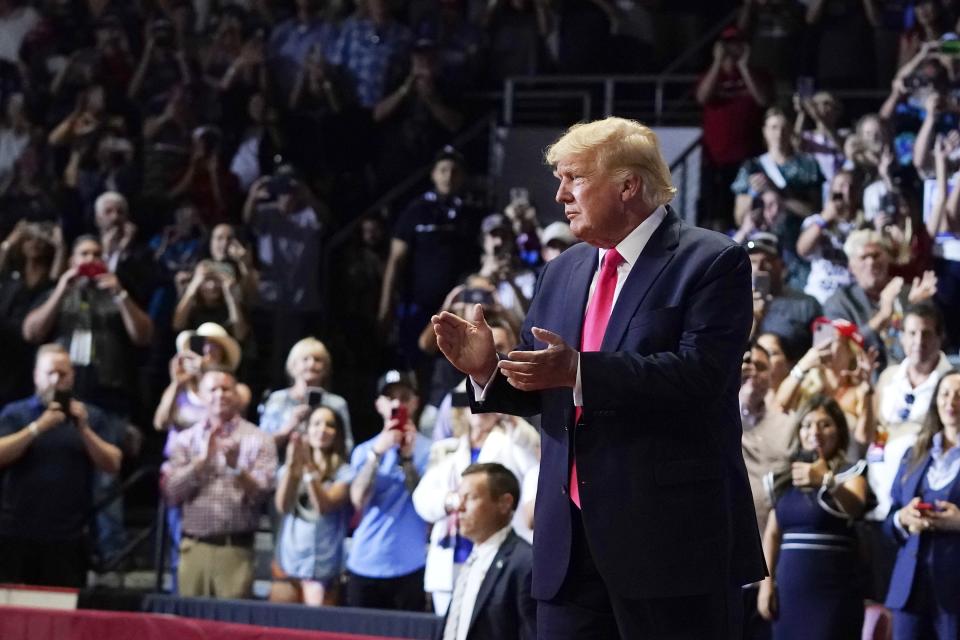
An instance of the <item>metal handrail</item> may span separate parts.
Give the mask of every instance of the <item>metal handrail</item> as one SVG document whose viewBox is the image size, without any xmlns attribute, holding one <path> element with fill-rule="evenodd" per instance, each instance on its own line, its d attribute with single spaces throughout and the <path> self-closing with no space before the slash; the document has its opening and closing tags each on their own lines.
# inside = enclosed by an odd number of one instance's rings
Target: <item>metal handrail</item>
<svg viewBox="0 0 960 640">
<path fill-rule="evenodd" d="M 111 488 L 106 494 L 95 501 L 85 516 L 86 522 L 90 523 L 101 511 L 128 492 L 131 488 L 139 483 L 144 479 L 159 476 L 159 468 L 152 465 L 144 465 L 135 470 L 121 483 Z M 157 523 L 153 521 L 146 529 L 135 536 L 117 553 L 110 557 L 108 561 L 97 563 L 94 568 L 99 573 L 112 571 L 122 564 L 144 541 L 152 535 Z"/>
<path fill-rule="evenodd" d="M 714 41 L 723 29 L 729 25 L 731 21 L 735 19 L 741 8 L 738 7 L 733 9 L 716 23 L 706 32 L 683 52 L 678 56 L 658 74 L 661 77 L 669 76 L 674 74 L 674 72 L 696 55 L 705 45 Z"/>
<path fill-rule="evenodd" d="M 660 124 L 664 105 L 663 90 L 667 84 L 685 84 L 692 85 L 700 77 L 695 74 L 674 74 L 666 76 L 662 74 L 637 74 L 631 75 L 615 74 L 606 76 L 587 75 L 513 76 L 504 79 L 503 96 L 503 122 L 508 126 L 513 124 L 514 106 L 520 86 L 553 85 L 571 85 L 582 86 L 597 85 L 603 88 L 603 117 L 613 116 L 617 86 L 622 85 L 652 84 L 657 92 L 659 89 L 659 97 L 655 96 L 655 121 Z M 546 92 L 540 91 L 536 95 L 546 96 Z"/>
<path fill-rule="evenodd" d="M 138 468 L 132 473 L 121 483 L 111 488 L 109 492 L 94 503 L 88 511 L 85 517 L 88 522 L 94 518 L 98 513 L 126 493 L 130 488 L 149 475 L 158 475 L 159 471 L 158 467 L 151 465 L 145 465 Z"/>
<path fill-rule="evenodd" d="M 669 169 L 671 172 L 675 170 L 685 163 L 690 155 L 702 144 L 702 135 L 691 142 L 677 158 L 670 164 Z"/>
<path fill-rule="evenodd" d="M 420 167 L 410 173 L 406 178 L 382 195 L 377 200 L 339 230 L 325 242 L 322 251 L 322 266 L 321 275 L 323 279 L 321 293 L 324 298 L 324 310 L 325 318 L 329 318 L 326 312 L 329 307 L 329 282 L 333 257 L 336 251 L 348 242 L 363 219 L 390 206 L 399 198 L 409 193 L 410 189 L 430 174 L 432 163 Z M 496 119 L 493 111 L 481 117 L 472 125 L 460 133 L 451 143 L 455 148 L 461 148 L 480 134 L 489 131 Z"/>
</svg>

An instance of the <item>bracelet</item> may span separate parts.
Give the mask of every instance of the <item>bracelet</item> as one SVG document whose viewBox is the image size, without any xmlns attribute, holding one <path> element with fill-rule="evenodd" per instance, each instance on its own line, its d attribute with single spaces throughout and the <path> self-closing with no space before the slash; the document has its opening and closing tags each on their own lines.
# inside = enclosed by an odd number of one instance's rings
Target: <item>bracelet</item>
<svg viewBox="0 0 960 640">
<path fill-rule="evenodd" d="M 800 368 L 799 365 L 796 365 L 790 370 L 789 375 L 798 381 L 802 382 L 807 372 L 807 371 Z"/>
<path fill-rule="evenodd" d="M 824 475 L 821 483 L 822 488 L 828 492 L 833 490 L 836 485 L 835 474 L 831 471 L 827 471 Z"/>
<path fill-rule="evenodd" d="M 35 421 L 30 423 L 27 427 L 27 429 L 30 433 L 33 438 L 40 436 L 40 431 L 38 426 Z"/>
</svg>

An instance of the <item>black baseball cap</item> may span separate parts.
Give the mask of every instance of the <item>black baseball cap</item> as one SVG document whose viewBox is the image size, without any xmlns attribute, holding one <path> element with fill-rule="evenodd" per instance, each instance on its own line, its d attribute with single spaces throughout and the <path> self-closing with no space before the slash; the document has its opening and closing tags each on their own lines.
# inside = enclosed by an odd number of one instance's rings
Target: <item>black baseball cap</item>
<svg viewBox="0 0 960 640">
<path fill-rule="evenodd" d="M 377 381 L 377 392 L 379 396 L 385 395 L 394 385 L 404 386 L 416 394 L 418 389 L 415 375 L 412 372 L 393 369 L 384 373 Z"/>
<path fill-rule="evenodd" d="M 780 257 L 780 242 L 776 235 L 766 232 L 759 232 L 753 234 L 745 241 L 742 244 L 749 254 L 758 252 L 762 252 L 775 257 Z"/>
</svg>

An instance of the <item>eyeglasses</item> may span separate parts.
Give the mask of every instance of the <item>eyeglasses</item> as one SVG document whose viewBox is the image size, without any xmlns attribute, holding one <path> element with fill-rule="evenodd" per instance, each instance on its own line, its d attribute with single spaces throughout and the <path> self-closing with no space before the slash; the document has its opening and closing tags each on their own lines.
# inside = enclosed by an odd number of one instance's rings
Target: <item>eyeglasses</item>
<svg viewBox="0 0 960 640">
<path fill-rule="evenodd" d="M 898 414 L 901 421 L 906 421 L 909 417 L 911 413 L 913 403 L 915 402 L 915 395 L 912 393 L 905 393 L 904 399 L 906 406 L 901 409 Z"/>
</svg>

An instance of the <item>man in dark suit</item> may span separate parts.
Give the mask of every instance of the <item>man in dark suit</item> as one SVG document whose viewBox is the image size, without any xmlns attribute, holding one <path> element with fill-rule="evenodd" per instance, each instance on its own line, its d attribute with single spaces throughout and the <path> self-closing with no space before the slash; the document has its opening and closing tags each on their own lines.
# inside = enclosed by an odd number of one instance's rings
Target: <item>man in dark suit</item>
<svg viewBox="0 0 960 640">
<path fill-rule="evenodd" d="M 531 546 L 513 531 L 511 521 L 519 500 L 520 488 L 518 479 L 500 463 L 474 463 L 464 470 L 459 491 L 459 532 L 473 543 L 474 547 L 459 573 L 445 623 L 442 640 L 534 640 L 536 636 L 536 603 L 530 594 L 533 557 Z"/>
<path fill-rule="evenodd" d="M 533 595 L 538 601 L 538 636 L 552 640 L 598 638 L 737 638 L 742 614 L 740 587 L 764 578 L 765 570 L 742 453 L 738 400 L 739 370 L 752 320 L 751 272 L 748 254 L 725 236 L 686 225 L 666 204 L 675 193 L 654 132 L 639 123 L 614 117 L 601 121 L 574 126 L 548 150 L 546 158 L 561 182 L 557 194 L 575 235 L 583 241 L 545 265 L 521 335 L 521 348 L 499 358 L 480 308 L 471 321 L 445 313 L 432 318 L 440 349 L 457 368 L 471 376 L 472 409 L 528 415 L 542 413 L 542 457 L 536 507 Z"/>
</svg>

